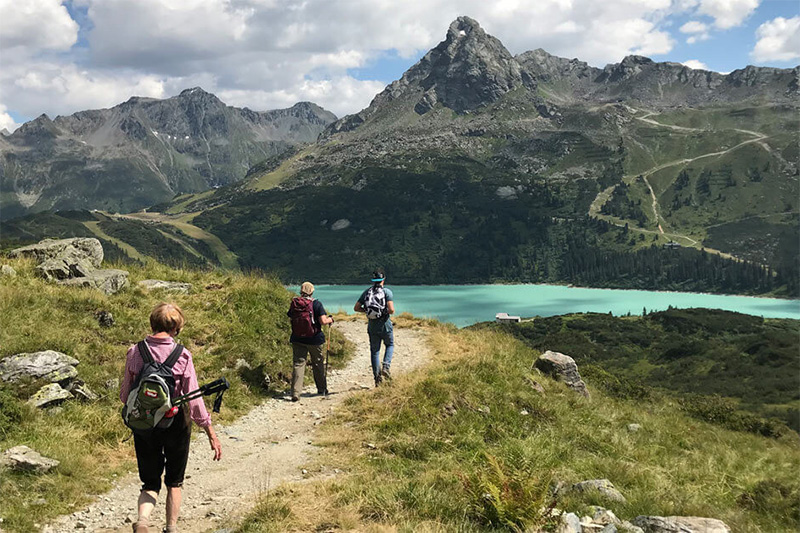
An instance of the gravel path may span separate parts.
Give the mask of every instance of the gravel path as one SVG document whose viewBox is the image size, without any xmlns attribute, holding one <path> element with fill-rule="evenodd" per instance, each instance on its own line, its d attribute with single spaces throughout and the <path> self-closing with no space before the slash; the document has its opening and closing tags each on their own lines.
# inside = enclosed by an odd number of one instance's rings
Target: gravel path
<svg viewBox="0 0 800 533">
<path fill-rule="evenodd" d="M 222 444 L 223 456 L 221 462 L 213 463 L 205 434 L 196 431 L 190 454 L 179 526 L 184 533 L 220 530 L 226 524 L 236 521 L 254 507 L 259 496 L 286 482 L 298 481 L 308 477 L 301 470 L 315 455 L 314 439 L 316 427 L 350 394 L 368 393 L 372 386 L 368 341 L 365 321 L 349 322 L 341 321 L 333 325 L 356 345 L 356 355 L 344 369 L 329 371 L 329 397 L 315 397 L 313 384 L 307 387 L 299 402 L 293 403 L 278 399 L 268 400 L 230 426 L 216 428 Z M 116 483 L 114 488 L 85 509 L 59 519 L 42 530 L 47 533 L 90 531 L 106 533 L 131 532 L 130 523 L 136 519 L 135 507 L 140 485 L 136 474 L 132 473 Z M 430 356 L 423 331 L 409 328 L 395 328 L 395 349 L 392 367 L 393 375 L 406 372 L 426 362 Z M 163 490 L 152 519 L 158 527 L 150 530 L 160 531 L 164 523 L 164 499 L 167 493 Z M 329 475 L 337 475 L 332 466 Z"/>
</svg>

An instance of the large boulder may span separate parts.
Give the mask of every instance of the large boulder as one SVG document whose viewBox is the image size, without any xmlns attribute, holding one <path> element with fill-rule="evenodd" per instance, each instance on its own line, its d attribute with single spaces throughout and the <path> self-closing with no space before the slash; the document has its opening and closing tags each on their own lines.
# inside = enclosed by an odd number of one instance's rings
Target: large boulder
<svg viewBox="0 0 800 533">
<path fill-rule="evenodd" d="M 45 473 L 58 466 L 60 461 L 45 457 L 26 446 L 22 445 L 7 449 L 0 457 L 0 462 L 13 470 L 24 472 Z"/>
<path fill-rule="evenodd" d="M 66 254 L 65 255 L 45 260 L 36 267 L 36 271 L 44 278 L 48 280 L 61 280 L 76 277 L 87 276 L 96 269 L 87 258 Z"/>
<path fill-rule="evenodd" d="M 24 379 L 43 380 L 53 383 L 68 381 L 75 378 L 78 374 L 75 367 L 79 364 L 79 361 L 62 353 L 50 350 L 40 352 L 16 354 L 0 359 L 0 380 L 13 383 Z"/>
<path fill-rule="evenodd" d="M 577 366 L 573 358 L 561 353 L 548 350 L 537 359 L 535 366 L 545 374 L 549 375 L 555 379 L 565 382 L 568 387 L 588 398 L 589 393 L 578 371 Z"/>
<path fill-rule="evenodd" d="M 85 261 L 94 268 L 100 268 L 104 255 L 102 246 L 98 239 L 92 238 L 70 238 L 68 239 L 46 239 L 36 244 L 12 250 L 9 254 L 10 257 L 32 257 L 41 263 L 54 259 L 62 258 L 68 261 Z"/>
<path fill-rule="evenodd" d="M 172 292 L 185 294 L 189 293 L 192 288 L 192 284 L 189 283 L 169 281 L 153 279 L 139 281 L 138 285 L 146 290 L 163 290 L 168 292 Z"/>
<path fill-rule="evenodd" d="M 94 270 L 90 274 L 85 276 L 59 280 L 58 284 L 66 286 L 97 288 L 106 294 L 113 294 L 127 287 L 129 283 L 128 278 L 129 273 L 127 271 L 115 269 L 105 269 L 103 270 Z"/>
<path fill-rule="evenodd" d="M 29 404 L 37 408 L 45 408 L 54 406 L 73 398 L 73 394 L 64 389 L 57 383 L 52 383 L 43 387 L 32 396 L 28 401 Z"/>
<path fill-rule="evenodd" d="M 645 533 L 731 533 L 730 529 L 725 523 L 718 519 L 699 517 L 670 516 L 666 517 L 653 516 L 638 516 L 633 520 L 633 524 L 643 529 Z"/>
</svg>

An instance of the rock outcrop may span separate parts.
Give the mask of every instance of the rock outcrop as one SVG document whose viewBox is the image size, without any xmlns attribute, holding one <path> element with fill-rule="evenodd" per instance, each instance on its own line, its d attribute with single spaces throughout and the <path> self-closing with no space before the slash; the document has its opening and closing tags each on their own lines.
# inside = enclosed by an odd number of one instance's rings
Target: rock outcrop
<svg viewBox="0 0 800 533">
<path fill-rule="evenodd" d="M 79 361 L 60 352 L 49 350 L 31 353 L 24 353 L 8 356 L 0 360 L 0 380 L 5 382 L 14 383 L 26 380 L 42 380 L 52 383 L 65 382 L 75 378 L 78 374 L 76 367 Z"/>
<path fill-rule="evenodd" d="M 36 269 L 44 279 L 55 281 L 61 285 L 96 288 L 107 294 L 113 294 L 128 286 L 128 271 L 113 269 L 99 269 L 104 256 L 103 247 L 97 238 L 72 238 L 58 240 L 46 239 L 36 244 L 12 250 L 9 255 L 13 257 L 32 257 L 40 262 Z"/>
<path fill-rule="evenodd" d="M 23 472 L 30 472 L 39 474 L 46 473 L 59 465 L 59 461 L 46 457 L 26 446 L 22 445 L 7 449 L 0 457 L 0 463 L 12 470 Z"/>
<path fill-rule="evenodd" d="M 0 277 L 15 277 L 17 274 L 15 269 L 9 265 L 3 265 L 1 266 L 0 267 Z"/>
<path fill-rule="evenodd" d="M 534 366 L 547 375 L 549 375 L 555 379 L 565 382 L 568 387 L 584 396 L 589 397 L 589 392 L 578 371 L 577 366 L 573 358 L 561 353 L 548 350 L 537 359 Z"/>
<path fill-rule="evenodd" d="M 720 520 L 711 518 L 697 517 L 671 516 L 666 517 L 654 516 L 638 516 L 633 520 L 633 524 L 643 529 L 645 533 L 730 533 L 731 529 L 726 524 Z"/>
</svg>

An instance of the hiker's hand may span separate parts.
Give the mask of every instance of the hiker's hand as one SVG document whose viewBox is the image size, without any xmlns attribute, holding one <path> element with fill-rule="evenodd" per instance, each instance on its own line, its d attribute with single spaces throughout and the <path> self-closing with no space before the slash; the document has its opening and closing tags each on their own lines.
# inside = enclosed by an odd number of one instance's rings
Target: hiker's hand
<svg viewBox="0 0 800 533">
<path fill-rule="evenodd" d="M 207 434 L 209 441 L 211 447 L 214 453 L 213 460 L 218 461 L 221 459 L 222 453 L 221 448 L 221 444 L 215 432 L 211 426 L 208 426 L 205 430 Z"/>
</svg>

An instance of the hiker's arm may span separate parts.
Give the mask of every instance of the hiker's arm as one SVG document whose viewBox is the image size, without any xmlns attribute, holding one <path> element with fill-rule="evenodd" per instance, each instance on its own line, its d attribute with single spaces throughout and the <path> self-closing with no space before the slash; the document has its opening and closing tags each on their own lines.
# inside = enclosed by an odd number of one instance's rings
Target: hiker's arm
<svg viewBox="0 0 800 533">
<path fill-rule="evenodd" d="M 217 461 L 221 459 L 222 453 L 221 448 L 221 444 L 212 426 L 210 424 L 203 428 L 207 435 L 209 440 L 210 445 L 214 453 L 213 460 Z"/>
<path fill-rule="evenodd" d="M 357 301 L 354 307 L 354 311 L 359 312 L 365 312 L 365 310 L 360 300 L 358 301 Z"/>
<path fill-rule="evenodd" d="M 394 304 L 392 300 L 388 300 L 386 303 L 387 310 L 390 315 L 393 314 L 394 314 L 395 310 Z"/>
<path fill-rule="evenodd" d="M 320 321 L 322 325 L 332 324 L 334 321 L 332 317 L 329 315 L 325 314 L 320 316 Z"/>
</svg>

